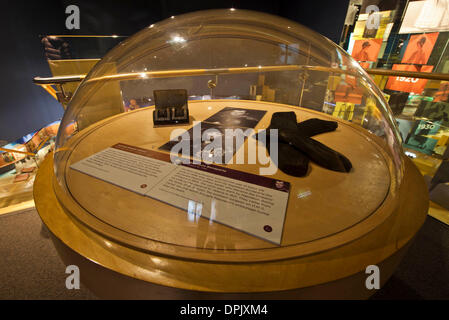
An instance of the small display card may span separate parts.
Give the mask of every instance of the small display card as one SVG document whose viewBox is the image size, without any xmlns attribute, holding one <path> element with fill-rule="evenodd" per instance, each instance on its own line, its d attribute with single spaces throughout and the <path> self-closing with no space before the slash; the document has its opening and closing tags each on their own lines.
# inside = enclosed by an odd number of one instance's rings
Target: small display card
<svg viewBox="0 0 449 320">
<path fill-rule="evenodd" d="M 210 164 L 175 164 L 171 162 L 169 154 L 154 151 L 123 144 L 117 144 L 113 146 L 71 165 L 72 169 L 140 194 L 163 202 L 187 211 L 189 215 L 203 217 L 279 245 L 281 241 L 286 210 L 290 187 L 290 183 Z"/>
</svg>

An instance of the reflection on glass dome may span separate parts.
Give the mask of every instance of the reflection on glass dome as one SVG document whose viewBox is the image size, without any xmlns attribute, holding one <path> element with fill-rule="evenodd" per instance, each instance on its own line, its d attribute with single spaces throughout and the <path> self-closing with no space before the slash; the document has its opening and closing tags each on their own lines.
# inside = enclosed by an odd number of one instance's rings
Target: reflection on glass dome
<svg viewBox="0 0 449 320">
<path fill-rule="evenodd" d="M 203 140 L 198 149 L 188 150 L 193 159 L 224 158 L 220 165 L 254 174 L 259 174 L 259 168 L 268 166 L 267 162 L 247 163 L 242 167 L 238 162 L 239 150 L 243 150 L 247 160 L 254 153 L 247 147 L 259 139 L 256 133 L 268 129 L 279 129 L 279 151 L 276 157 L 270 152 L 269 133 L 263 145 L 263 156 L 267 151 L 279 170 L 272 178 L 290 185 L 289 211 L 301 206 L 304 210 L 325 212 L 329 221 L 340 215 L 348 217 L 312 234 L 295 234 L 286 223 L 286 233 L 291 232 L 288 242 L 294 244 L 312 240 L 341 231 L 357 223 L 377 210 L 389 192 L 396 190 L 402 179 L 402 152 L 395 123 L 383 95 L 363 69 L 342 49 L 324 37 L 292 21 L 266 14 L 242 10 L 212 10 L 176 16 L 150 26 L 116 46 L 95 66 L 77 90 L 64 115 L 58 135 L 54 163 L 57 180 L 63 190 L 75 197 L 81 192 L 73 181 L 83 186 L 82 179 L 67 169 L 73 164 L 117 144 L 125 144 L 169 154 L 176 142 L 190 140 L 197 129 Z M 230 129 L 254 129 L 254 134 L 245 136 L 240 144 L 218 146 L 214 149 L 208 149 Z M 357 197 L 347 197 L 350 189 L 369 196 L 368 200 Z M 96 210 L 93 204 L 84 203 L 79 202 L 89 213 Z M 181 128 L 186 135 L 173 133 Z M 187 115 L 187 123 L 177 120 Z M 177 239 L 164 239 L 175 244 Z M 171 120 L 170 124 L 164 125 L 164 120 Z M 168 92 L 178 92 L 176 97 Z M 172 141 L 179 136 L 181 140 Z"/>
</svg>

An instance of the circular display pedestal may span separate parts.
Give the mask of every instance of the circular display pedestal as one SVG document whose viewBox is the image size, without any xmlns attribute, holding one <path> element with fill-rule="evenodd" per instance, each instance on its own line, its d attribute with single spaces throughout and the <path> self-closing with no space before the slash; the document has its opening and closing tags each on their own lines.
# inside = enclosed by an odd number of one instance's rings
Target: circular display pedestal
<svg viewBox="0 0 449 320">
<path fill-rule="evenodd" d="M 40 216 L 54 236 L 57 246 L 67 262 L 75 260 L 90 271 L 84 272 L 81 280 L 101 296 L 165 298 L 188 297 L 222 298 L 233 297 L 296 297 L 349 298 L 366 297 L 373 293 L 365 288 L 366 267 L 373 264 L 380 265 L 381 280 L 386 281 L 409 243 L 424 221 L 428 207 L 427 192 L 422 177 L 411 162 L 404 157 L 404 179 L 399 188 L 395 187 L 395 178 L 390 168 L 390 160 L 382 145 L 382 140 L 347 122 L 341 120 L 337 130 L 313 138 L 349 157 L 354 167 L 349 173 L 333 172 L 311 163 L 308 175 L 303 178 L 292 177 L 278 170 L 273 178 L 289 182 L 291 186 L 281 243 L 277 245 L 204 218 L 191 220 L 184 211 L 150 198 L 142 196 L 71 169 L 70 165 L 117 143 L 123 143 L 155 151 L 169 140 L 173 126 L 152 128 L 152 108 L 146 108 L 106 119 L 91 126 L 78 133 L 70 140 L 65 161 L 64 184 L 57 183 L 54 176 L 52 160 L 48 157 L 39 170 L 35 185 L 35 203 Z M 214 100 L 188 102 L 192 120 L 203 121 L 225 107 L 263 110 L 267 112 L 255 129 L 267 128 L 273 112 L 295 111 L 298 121 L 314 118 L 336 120 L 324 114 L 290 106 L 254 101 Z M 261 165 L 230 164 L 225 166 L 257 175 Z M 109 290 L 101 290 L 107 278 Z M 175 128 L 190 129 L 192 124 Z"/>
</svg>

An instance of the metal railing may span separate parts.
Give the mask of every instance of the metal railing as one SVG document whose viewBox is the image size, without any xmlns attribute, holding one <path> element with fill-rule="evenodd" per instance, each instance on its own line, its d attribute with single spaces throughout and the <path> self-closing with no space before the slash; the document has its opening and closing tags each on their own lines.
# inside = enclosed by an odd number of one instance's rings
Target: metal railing
<svg viewBox="0 0 449 320">
<path fill-rule="evenodd" d="M 204 69 L 162 70 L 164 71 L 150 71 L 130 73 L 115 74 L 89 79 L 88 82 L 119 80 L 128 80 L 152 78 L 164 78 L 186 76 L 222 75 L 231 74 L 265 72 L 288 71 L 317 71 L 341 74 L 360 75 L 357 69 L 350 69 L 346 70 L 339 68 L 334 68 L 319 66 L 281 65 L 283 66 L 266 66 L 250 67 L 228 68 Z M 32 82 L 42 87 L 55 98 L 65 106 L 70 100 L 73 94 L 64 92 L 63 84 L 82 82 L 87 76 L 83 75 L 77 75 L 50 77 L 35 77 Z M 374 75 L 415 78 L 444 81 L 449 81 L 449 74 L 405 71 L 382 69 L 367 69 L 365 70 L 369 75 Z M 56 89 L 52 87 L 56 85 Z"/>
</svg>

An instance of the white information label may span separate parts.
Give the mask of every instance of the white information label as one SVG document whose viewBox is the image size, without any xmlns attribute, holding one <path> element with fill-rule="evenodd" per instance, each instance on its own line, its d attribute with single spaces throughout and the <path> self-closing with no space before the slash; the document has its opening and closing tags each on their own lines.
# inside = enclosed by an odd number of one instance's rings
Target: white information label
<svg viewBox="0 0 449 320">
<path fill-rule="evenodd" d="M 193 221 L 200 217 L 206 218 L 279 245 L 281 242 L 290 185 L 286 182 L 214 165 L 208 164 L 175 164 L 171 163 L 169 154 L 162 153 L 122 144 L 118 144 L 71 165 L 71 168 L 78 171 L 148 197 L 158 200 L 182 209 L 186 210 Z"/>
</svg>

